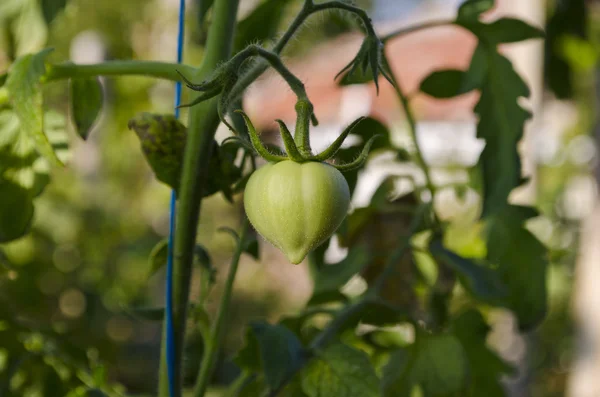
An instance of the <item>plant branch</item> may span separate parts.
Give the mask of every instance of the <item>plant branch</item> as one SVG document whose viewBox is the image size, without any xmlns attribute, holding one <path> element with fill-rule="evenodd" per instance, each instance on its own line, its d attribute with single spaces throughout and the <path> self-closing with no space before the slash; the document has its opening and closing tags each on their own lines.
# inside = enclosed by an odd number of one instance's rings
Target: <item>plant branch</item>
<svg viewBox="0 0 600 397">
<path fill-rule="evenodd" d="M 199 375 L 197 379 L 193 395 L 196 397 L 203 397 L 209 384 L 210 379 L 212 376 L 217 359 L 219 350 L 224 336 L 224 327 L 225 327 L 231 299 L 233 287 L 240 259 L 245 247 L 246 240 L 249 230 L 249 223 L 246 218 L 243 223 L 242 230 L 237 247 L 234 253 L 225 286 L 222 294 L 216 319 L 213 323 L 210 334 L 209 339 L 205 341 L 205 348 Z"/>
<path fill-rule="evenodd" d="M 430 191 L 431 197 L 431 202 L 433 202 L 435 191 L 435 187 L 432 181 L 430 170 L 428 164 L 425 162 L 422 150 L 417 139 L 417 131 L 416 120 L 410 106 L 409 100 L 402 90 L 398 79 L 395 74 L 391 70 L 387 58 L 384 53 L 383 59 L 385 66 L 388 70 L 393 83 L 394 88 L 404 110 L 409 126 L 411 137 L 415 146 L 416 160 L 417 164 L 424 174 L 426 187 Z"/>
<path fill-rule="evenodd" d="M 360 17 L 368 34 L 376 35 L 370 19 L 365 11 L 357 7 L 335 0 L 318 4 L 314 4 L 312 0 L 305 0 L 302 8 L 287 30 L 279 40 L 272 48 L 272 52 L 279 55 L 299 28 L 309 16 L 316 12 L 323 11 L 329 9 L 341 9 L 355 14 Z M 266 62 L 260 62 L 248 70 L 245 74 L 241 76 L 231 92 L 231 97 L 236 98 L 269 67 Z"/>
<path fill-rule="evenodd" d="M 144 61 L 110 61 L 102 63 L 85 65 L 70 63 L 64 63 L 52 65 L 48 67 L 47 81 L 72 78 L 80 78 L 100 76 L 109 76 L 132 75 L 146 76 L 160 78 L 175 81 L 181 81 L 181 78 L 177 72 L 177 70 L 186 74 L 191 74 L 195 70 L 192 66 L 180 64 L 164 62 Z"/>
<path fill-rule="evenodd" d="M 381 38 L 382 42 L 385 43 L 389 40 L 399 36 L 401 36 L 412 33 L 418 31 L 436 27 L 453 25 L 456 22 L 453 20 L 440 20 L 436 21 L 432 21 L 406 27 L 387 34 Z"/>
<path fill-rule="evenodd" d="M 182 366 L 188 303 L 195 244 L 203 192 L 208 179 L 209 163 L 214 135 L 219 123 L 216 98 L 195 106 L 190 110 L 188 121 L 188 139 L 185 150 L 179 193 L 174 251 L 173 294 L 173 324 L 175 339 L 174 343 L 176 367 L 174 371 L 176 375 L 175 383 L 176 397 L 181 397 L 183 375 Z M 234 35 L 239 0 L 215 0 L 213 7 L 213 22 L 210 27 L 205 55 L 200 70 L 192 69 L 192 76 L 201 80 L 209 76 L 218 65 L 230 57 Z M 160 397 L 169 396 L 167 371 L 162 371 L 159 375 L 159 389 Z M 161 368 L 166 361 L 166 357 L 161 355 Z"/>
</svg>

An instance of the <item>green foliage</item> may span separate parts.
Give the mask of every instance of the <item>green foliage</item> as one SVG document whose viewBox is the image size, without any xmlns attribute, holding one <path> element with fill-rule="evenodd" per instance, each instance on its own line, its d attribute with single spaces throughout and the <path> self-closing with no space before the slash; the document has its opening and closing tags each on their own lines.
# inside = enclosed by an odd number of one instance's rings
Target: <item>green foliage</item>
<svg viewBox="0 0 600 397">
<path fill-rule="evenodd" d="M 416 342 L 405 350 L 398 350 L 391 355 L 390 360 L 384 369 L 383 388 L 384 396 L 390 396 L 409 395 L 415 386 L 420 386 L 424 396 L 428 397 L 456 395 L 466 387 L 469 368 L 465 351 L 458 338 L 451 334 L 429 335 L 418 333 Z"/>
<path fill-rule="evenodd" d="M 302 373 L 301 388 L 308 397 L 330 396 L 351 397 L 379 397 L 379 380 L 372 366 L 366 353 L 341 343 L 337 343 L 318 353 L 316 358 Z"/>
<path fill-rule="evenodd" d="M 77 132 L 83 139 L 87 138 L 102 109 L 104 97 L 102 86 L 98 78 L 79 78 L 71 80 L 71 96 L 70 100 L 71 106 L 71 113 Z"/>
<path fill-rule="evenodd" d="M 12 66 L 6 82 L 6 87 L 9 92 L 9 97 L 15 113 L 19 120 L 22 129 L 35 143 L 37 150 L 55 165 L 61 164 L 53 149 L 51 144 L 44 132 L 43 115 L 43 97 L 41 89 L 42 80 L 46 72 L 45 61 L 51 50 L 47 49 L 35 54 L 25 55 L 16 60 Z"/>
</svg>

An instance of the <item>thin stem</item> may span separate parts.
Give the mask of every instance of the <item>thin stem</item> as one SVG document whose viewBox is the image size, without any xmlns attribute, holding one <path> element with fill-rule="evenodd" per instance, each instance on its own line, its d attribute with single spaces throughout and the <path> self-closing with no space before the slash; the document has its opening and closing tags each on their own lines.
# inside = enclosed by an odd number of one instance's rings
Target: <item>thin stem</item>
<svg viewBox="0 0 600 397">
<path fill-rule="evenodd" d="M 452 25 L 456 22 L 453 20 L 439 20 L 437 21 L 432 21 L 406 27 L 387 34 L 381 38 L 382 42 L 385 43 L 389 40 L 394 38 L 400 36 L 412 33 L 418 31 L 436 27 Z"/>
<path fill-rule="evenodd" d="M 203 397 L 209 384 L 210 379 L 212 376 L 224 335 L 224 331 L 232 295 L 233 286 L 239 263 L 244 247 L 249 230 L 249 221 L 245 219 L 243 225 L 238 245 L 234 254 L 229 272 L 221 298 L 217 315 L 210 332 L 210 336 L 205 345 L 205 349 L 200 369 L 193 396 L 197 397 Z"/>
<path fill-rule="evenodd" d="M 290 25 L 288 29 L 274 46 L 272 50 L 275 54 L 280 54 L 300 27 L 309 16 L 316 12 L 323 11 L 329 9 L 341 9 L 355 14 L 359 16 L 363 22 L 367 33 L 375 35 L 374 29 L 370 19 L 364 10 L 342 2 L 334 0 L 315 5 L 312 0 L 305 0 L 303 7 L 299 13 Z M 231 92 L 231 97 L 236 98 L 269 67 L 264 61 L 257 64 L 242 75 Z"/>
<path fill-rule="evenodd" d="M 195 244 L 203 191 L 207 183 L 210 158 L 214 135 L 219 123 L 216 98 L 192 107 L 189 113 L 188 126 L 189 134 L 183 161 L 175 237 L 173 284 L 173 318 L 175 358 L 176 363 L 175 374 L 176 397 L 181 397 L 183 375 L 182 366 L 188 303 Z M 205 55 L 201 68 L 182 72 L 204 81 L 218 65 L 230 57 L 234 35 L 239 0 L 215 0 L 213 7 L 213 22 L 210 27 Z M 162 371 L 159 376 L 159 397 L 168 397 L 168 378 Z M 161 357 L 161 363 L 166 362 L 164 353 Z M 177 80 L 179 77 L 174 70 Z"/>
<path fill-rule="evenodd" d="M 388 63 L 387 58 L 384 53 L 383 59 L 385 63 L 385 67 L 390 71 L 390 76 L 392 80 L 394 88 L 404 110 L 409 125 L 409 129 L 415 148 L 417 164 L 424 174 L 425 178 L 425 183 L 431 195 L 431 202 L 433 202 L 435 191 L 435 187 L 432 180 L 428 164 L 425 162 L 422 150 L 417 139 L 417 133 L 416 120 L 410 106 L 409 99 L 403 92 L 400 86 L 400 82 L 396 76 L 391 70 Z"/>
<path fill-rule="evenodd" d="M 111 76 L 136 75 L 153 77 L 176 81 L 182 80 L 176 70 L 186 74 L 191 74 L 194 70 L 193 66 L 165 62 L 143 61 L 108 61 L 102 63 L 85 65 L 81 65 L 72 63 L 64 63 L 52 65 L 48 67 L 47 81 L 71 78 L 80 78 L 100 76 Z"/>
</svg>

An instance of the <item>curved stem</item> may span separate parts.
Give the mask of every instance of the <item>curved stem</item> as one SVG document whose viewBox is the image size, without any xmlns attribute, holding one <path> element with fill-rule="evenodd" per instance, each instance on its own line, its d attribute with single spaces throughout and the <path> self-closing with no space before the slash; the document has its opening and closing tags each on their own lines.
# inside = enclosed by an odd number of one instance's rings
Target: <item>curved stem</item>
<svg viewBox="0 0 600 397">
<path fill-rule="evenodd" d="M 439 20 L 437 21 L 432 21 L 410 26 L 397 30 L 382 37 L 381 39 L 384 44 L 387 41 L 396 37 L 412 33 L 418 31 L 436 27 L 452 25 L 456 22 L 453 20 Z"/>
<path fill-rule="evenodd" d="M 243 225 L 238 245 L 235 251 L 221 298 L 217 315 L 210 332 L 210 336 L 206 343 L 200 371 L 194 391 L 193 396 L 198 397 L 203 397 L 208 387 L 209 381 L 212 376 L 217 359 L 219 350 L 224 336 L 224 327 L 225 327 L 231 299 L 233 287 L 240 259 L 243 252 L 249 229 L 249 221 L 245 219 Z"/>
<path fill-rule="evenodd" d="M 185 150 L 180 186 L 175 237 L 173 283 L 173 324 L 175 339 L 174 344 L 176 367 L 174 372 L 175 376 L 176 397 L 181 397 L 183 372 L 182 370 L 183 352 L 193 257 L 203 191 L 208 179 L 209 163 L 214 136 L 219 122 L 217 111 L 217 101 L 213 98 L 190 109 L 188 124 L 188 139 Z M 189 70 L 185 73 L 201 80 L 207 77 L 220 63 L 229 58 L 231 52 L 239 0 L 215 0 L 213 8 L 213 22 L 210 28 L 205 56 L 201 68 Z M 167 397 L 169 393 L 166 371 L 159 374 L 159 397 Z M 166 357 L 161 355 L 161 363 L 166 362 Z M 174 67 L 172 72 L 179 78 Z"/>
<path fill-rule="evenodd" d="M 64 63 L 52 65 L 48 67 L 48 72 L 46 76 L 46 81 L 50 81 L 71 78 L 80 78 L 100 76 L 111 76 L 134 75 L 153 77 L 165 79 L 173 81 L 182 81 L 181 77 L 176 70 L 178 70 L 186 74 L 190 74 L 194 72 L 194 68 L 188 65 L 164 62 L 146 61 L 108 61 L 102 63 L 85 65 L 70 63 Z"/>
<path fill-rule="evenodd" d="M 385 67 L 390 71 L 390 76 L 393 82 L 393 86 L 404 110 L 409 125 L 409 129 L 415 148 L 417 164 L 424 174 L 426 187 L 430 191 L 432 203 L 435 195 L 435 187 L 432 181 L 430 170 L 428 164 L 425 162 L 422 150 L 417 139 L 417 133 L 416 120 L 410 106 L 409 100 L 402 90 L 397 77 L 391 70 L 388 63 L 387 58 L 384 53 L 383 59 L 385 63 Z"/>
<path fill-rule="evenodd" d="M 370 149 L 375 140 L 382 135 L 375 135 L 367 141 L 358 157 L 353 161 L 349 163 L 337 165 L 333 166 L 341 172 L 345 172 L 353 170 L 358 168 L 362 166 L 366 160 L 369 154 Z"/>
</svg>

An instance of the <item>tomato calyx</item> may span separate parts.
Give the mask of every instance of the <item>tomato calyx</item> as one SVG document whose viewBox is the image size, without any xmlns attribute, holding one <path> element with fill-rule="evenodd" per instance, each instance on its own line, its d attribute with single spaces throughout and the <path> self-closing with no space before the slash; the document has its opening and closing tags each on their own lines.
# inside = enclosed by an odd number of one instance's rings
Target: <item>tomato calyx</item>
<svg viewBox="0 0 600 397">
<path fill-rule="evenodd" d="M 284 122 L 278 119 L 274 121 L 278 123 L 281 137 L 285 148 L 285 154 L 277 154 L 272 152 L 264 146 L 256 129 L 247 115 L 241 110 L 235 111 L 242 116 L 248 129 L 251 143 L 253 147 L 259 155 L 269 162 L 274 163 L 289 160 L 299 163 L 310 162 L 325 162 L 335 156 L 338 151 L 347 137 L 352 131 L 366 117 L 360 117 L 345 128 L 338 138 L 327 148 L 320 153 L 315 155 L 312 152 L 309 141 L 309 123 L 312 112 L 312 105 L 307 101 L 299 100 L 296 105 L 297 117 L 295 138 L 290 131 Z M 368 140 L 360 154 L 354 161 L 343 164 L 329 164 L 342 172 L 353 170 L 362 166 L 366 160 L 370 149 L 374 141 L 380 136 L 376 135 Z"/>
</svg>

